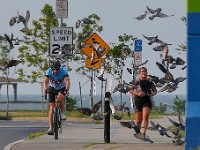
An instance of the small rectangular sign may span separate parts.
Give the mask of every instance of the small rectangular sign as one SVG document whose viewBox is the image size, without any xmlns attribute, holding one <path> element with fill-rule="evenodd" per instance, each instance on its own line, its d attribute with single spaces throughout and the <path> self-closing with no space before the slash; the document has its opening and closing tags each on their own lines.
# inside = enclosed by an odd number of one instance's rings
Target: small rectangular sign
<svg viewBox="0 0 200 150">
<path fill-rule="evenodd" d="M 142 50 L 142 40 L 138 39 L 136 39 L 135 42 L 135 50 L 133 51 L 137 52 L 141 52 Z"/>
<path fill-rule="evenodd" d="M 56 17 L 59 18 L 67 18 L 68 16 L 68 0 L 56 0 Z"/>
</svg>

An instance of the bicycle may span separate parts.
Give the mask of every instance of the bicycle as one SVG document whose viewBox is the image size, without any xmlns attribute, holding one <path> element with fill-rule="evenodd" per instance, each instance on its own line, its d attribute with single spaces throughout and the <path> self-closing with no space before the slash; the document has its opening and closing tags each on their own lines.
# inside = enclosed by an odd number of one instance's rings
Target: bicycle
<svg viewBox="0 0 200 150">
<path fill-rule="evenodd" d="M 61 110 L 59 106 L 58 98 L 57 97 L 59 92 L 55 91 L 54 92 L 50 92 L 53 94 L 55 94 L 55 105 L 54 109 L 53 122 L 53 127 L 54 131 L 53 129 L 55 139 L 58 140 L 58 130 L 61 134 L 62 132 L 62 123 Z M 47 100 L 47 95 L 45 95 L 45 100 Z M 48 93 L 51 93 L 48 91 L 50 90 L 45 91 Z"/>
</svg>

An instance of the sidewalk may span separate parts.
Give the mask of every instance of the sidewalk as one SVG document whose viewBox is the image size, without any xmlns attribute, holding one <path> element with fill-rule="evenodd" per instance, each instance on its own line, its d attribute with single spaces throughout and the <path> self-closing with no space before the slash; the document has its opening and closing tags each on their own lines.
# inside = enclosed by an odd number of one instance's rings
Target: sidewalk
<svg viewBox="0 0 200 150">
<path fill-rule="evenodd" d="M 133 136 L 135 130 L 127 128 L 120 125 L 118 121 L 112 121 L 110 127 L 111 127 L 110 134 L 110 143 L 104 143 L 104 124 L 85 123 L 81 123 L 65 121 L 63 124 L 63 130 L 62 134 L 59 134 L 59 139 L 57 140 L 54 139 L 54 136 L 44 135 L 31 140 L 24 140 L 11 144 L 10 149 L 6 150 L 83 150 L 81 149 L 88 150 L 110 150 L 108 149 L 119 150 L 129 149 L 146 150 L 183 150 L 185 149 L 184 145 L 182 146 L 177 146 L 173 144 L 171 139 L 164 136 L 159 135 L 158 131 L 149 131 L 147 133 L 154 142 L 155 143 L 149 143 L 141 141 L 137 139 Z M 171 125 L 167 118 L 165 117 L 161 119 L 153 119 L 154 123 L 159 123 L 167 128 L 170 124 Z M 175 120 L 178 118 L 174 118 Z"/>
</svg>

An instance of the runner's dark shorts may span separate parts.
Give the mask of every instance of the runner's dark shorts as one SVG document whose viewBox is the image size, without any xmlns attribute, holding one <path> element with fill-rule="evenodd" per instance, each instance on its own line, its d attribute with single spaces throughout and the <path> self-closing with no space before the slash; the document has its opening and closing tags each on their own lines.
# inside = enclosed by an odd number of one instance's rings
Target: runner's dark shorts
<svg viewBox="0 0 200 150">
<path fill-rule="evenodd" d="M 54 102 L 55 102 L 55 97 L 59 92 L 63 94 L 64 96 L 64 92 L 66 88 L 65 87 L 59 90 L 54 89 L 56 88 L 50 87 L 49 88 L 49 103 Z M 57 93 L 57 94 L 56 95 L 56 93 Z"/>
<path fill-rule="evenodd" d="M 152 102 L 150 97 L 148 96 L 141 97 L 137 96 L 135 96 L 135 112 L 141 112 L 143 107 L 150 107 L 148 108 L 152 109 Z"/>
</svg>

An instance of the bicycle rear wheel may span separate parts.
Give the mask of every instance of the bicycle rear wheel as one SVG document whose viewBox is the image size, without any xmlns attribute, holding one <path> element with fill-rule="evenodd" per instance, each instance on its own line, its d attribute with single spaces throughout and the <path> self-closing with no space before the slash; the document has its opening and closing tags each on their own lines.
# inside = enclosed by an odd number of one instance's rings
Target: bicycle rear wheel
<svg viewBox="0 0 200 150">
<path fill-rule="evenodd" d="M 56 106 L 54 113 L 54 136 L 57 141 L 58 138 L 58 109 Z"/>
</svg>

